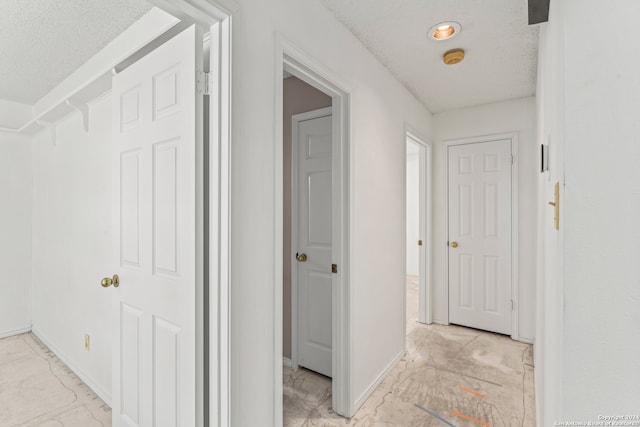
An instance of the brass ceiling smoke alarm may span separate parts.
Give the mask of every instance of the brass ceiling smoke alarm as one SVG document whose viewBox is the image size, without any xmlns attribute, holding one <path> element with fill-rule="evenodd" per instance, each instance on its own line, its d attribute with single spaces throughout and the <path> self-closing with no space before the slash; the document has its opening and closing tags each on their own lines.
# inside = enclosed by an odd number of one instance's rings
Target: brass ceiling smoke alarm
<svg viewBox="0 0 640 427">
<path fill-rule="evenodd" d="M 456 64 L 460 62 L 464 59 L 465 55 L 465 51 L 462 49 L 453 49 L 444 53 L 443 58 L 444 63 L 447 65 L 451 65 Z"/>
</svg>

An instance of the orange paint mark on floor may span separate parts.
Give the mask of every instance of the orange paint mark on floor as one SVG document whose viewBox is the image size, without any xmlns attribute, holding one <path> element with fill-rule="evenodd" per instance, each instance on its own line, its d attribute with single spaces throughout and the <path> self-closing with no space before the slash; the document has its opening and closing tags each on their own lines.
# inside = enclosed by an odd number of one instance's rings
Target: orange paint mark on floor
<svg viewBox="0 0 640 427">
<path fill-rule="evenodd" d="M 486 395 L 483 394 L 473 390 L 460 386 L 459 389 L 464 392 L 469 393 L 481 398 L 486 398 Z"/>
<path fill-rule="evenodd" d="M 458 417 L 475 423 L 484 427 L 491 427 L 491 424 L 488 423 L 474 418 L 460 413 L 452 410 L 450 413 L 453 415 Z"/>
</svg>

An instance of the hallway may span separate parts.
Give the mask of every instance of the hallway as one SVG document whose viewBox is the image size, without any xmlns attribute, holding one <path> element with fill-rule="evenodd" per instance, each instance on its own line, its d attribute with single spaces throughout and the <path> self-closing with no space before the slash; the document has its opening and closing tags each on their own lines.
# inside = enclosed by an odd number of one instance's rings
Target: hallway
<svg viewBox="0 0 640 427">
<path fill-rule="evenodd" d="M 327 378 L 303 369 L 296 371 L 284 367 L 284 427 L 305 426 L 401 426 L 421 427 L 451 425 L 458 427 L 466 426 L 503 427 L 535 425 L 534 375 L 532 346 L 512 340 L 505 336 L 456 326 L 426 325 L 415 323 L 417 294 L 417 281 L 409 277 L 407 281 L 407 353 L 384 381 L 349 422 L 331 411 L 331 381 Z"/>
</svg>

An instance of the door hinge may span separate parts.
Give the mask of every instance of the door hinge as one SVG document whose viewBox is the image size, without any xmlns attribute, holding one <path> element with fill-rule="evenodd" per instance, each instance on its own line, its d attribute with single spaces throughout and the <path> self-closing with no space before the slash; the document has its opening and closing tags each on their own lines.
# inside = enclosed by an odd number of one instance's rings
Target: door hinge
<svg viewBox="0 0 640 427">
<path fill-rule="evenodd" d="M 196 88 L 198 93 L 204 95 L 211 95 L 213 88 L 213 78 L 212 73 L 208 72 L 206 73 L 201 71 L 197 71 L 196 80 Z"/>
<path fill-rule="evenodd" d="M 515 164 L 515 158 L 513 154 L 511 156 L 511 163 L 512 165 Z"/>
<path fill-rule="evenodd" d="M 331 272 L 333 273 L 337 273 L 338 271 L 338 269 L 337 264 L 332 264 L 331 267 Z"/>
<path fill-rule="evenodd" d="M 514 308 L 514 303 L 512 299 L 511 301 L 511 309 L 513 312 Z"/>
</svg>

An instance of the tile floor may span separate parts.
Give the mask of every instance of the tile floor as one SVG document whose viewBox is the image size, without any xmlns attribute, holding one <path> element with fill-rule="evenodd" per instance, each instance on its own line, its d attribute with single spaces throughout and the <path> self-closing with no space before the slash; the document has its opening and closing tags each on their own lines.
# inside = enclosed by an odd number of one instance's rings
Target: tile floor
<svg viewBox="0 0 640 427">
<path fill-rule="evenodd" d="M 424 325 L 417 323 L 417 279 L 408 277 L 407 353 L 382 384 L 378 387 L 352 419 L 344 419 L 331 411 L 331 379 L 303 369 L 296 371 L 284 368 L 284 427 L 341 426 L 363 427 L 386 426 L 426 427 L 430 426 L 483 427 L 535 427 L 535 413 L 532 346 L 514 341 L 505 336 L 456 326 Z"/>
<path fill-rule="evenodd" d="M 6 427 L 111 427 L 111 409 L 37 338 L 33 334 L 27 333 L 0 340 L 0 426 Z"/>
</svg>

